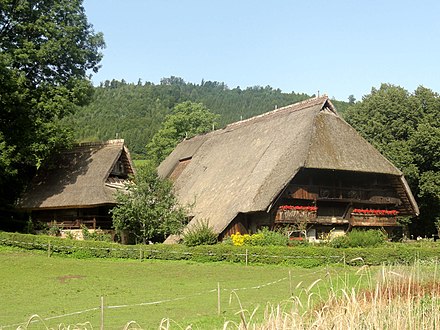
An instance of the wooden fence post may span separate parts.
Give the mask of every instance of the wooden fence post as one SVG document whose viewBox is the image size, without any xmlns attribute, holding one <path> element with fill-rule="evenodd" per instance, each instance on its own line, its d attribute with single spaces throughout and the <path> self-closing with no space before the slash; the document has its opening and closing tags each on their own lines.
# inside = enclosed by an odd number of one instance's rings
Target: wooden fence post
<svg viewBox="0 0 440 330">
<path fill-rule="evenodd" d="M 52 256 L 51 255 L 51 245 L 49 240 L 48 245 L 48 250 L 47 254 L 48 252 L 48 257 Z"/>
<path fill-rule="evenodd" d="M 289 271 L 289 287 L 290 293 L 289 298 L 293 296 L 292 284 L 291 271 L 290 269 Z"/>
<path fill-rule="evenodd" d="M 221 313 L 221 298 L 220 283 L 218 282 L 217 292 L 218 294 L 217 293 L 218 298 L 217 296 L 218 312 L 219 317 Z"/>
<path fill-rule="evenodd" d="M 104 330 L 104 298 L 105 297 L 101 296 L 101 324 L 100 329 L 103 330 Z"/>
</svg>

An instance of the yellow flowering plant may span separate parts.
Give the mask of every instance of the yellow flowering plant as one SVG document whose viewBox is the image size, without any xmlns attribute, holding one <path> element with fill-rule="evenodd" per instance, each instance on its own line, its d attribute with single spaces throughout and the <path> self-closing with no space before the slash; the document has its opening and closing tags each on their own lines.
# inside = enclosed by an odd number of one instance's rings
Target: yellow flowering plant
<svg viewBox="0 0 440 330">
<path fill-rule="evenodd" d="M 288 242 L 288 239 L 286 235 L 276 231 L 272 231 L 266 228 L 263 228 L 256 233 L 251 235 L 247 234 L 235 233 L 230 236 L 231 241 L 234 246 L 266 246 L 273 245 L 286 246 Z"/>
</svg>

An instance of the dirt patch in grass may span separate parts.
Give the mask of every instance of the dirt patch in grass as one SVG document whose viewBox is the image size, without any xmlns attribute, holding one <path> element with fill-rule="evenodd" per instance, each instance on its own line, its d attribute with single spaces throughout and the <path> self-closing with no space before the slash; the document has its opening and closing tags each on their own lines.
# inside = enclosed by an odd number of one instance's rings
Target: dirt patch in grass
<svg viewBox="0 0 440 330">
<path fill-rule="evenodd" d="M 57 279 L 60 283 L 64 284 L 67 283 L 68 280 L 77 279 L 83 279 L 87 276 L 81 275 L 63 275 L 65 276 L 61 276 L 57 277 Z"/>
</svg>

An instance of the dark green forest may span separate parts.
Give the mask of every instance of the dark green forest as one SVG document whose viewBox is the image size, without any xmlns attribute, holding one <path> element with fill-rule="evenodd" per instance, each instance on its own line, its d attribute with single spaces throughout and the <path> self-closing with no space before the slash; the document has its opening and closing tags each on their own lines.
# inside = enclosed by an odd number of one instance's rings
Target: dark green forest
<svg viewBox="0 0 440 330">
<path fill-rule="evenodd" d="M 243 89 L 239 87 L 229 88 L 224 82 L 201 81 L 200 84 L 189 83 L 178 77 L 162 78 L 160 85 L 149 82 L 128 83 L 115 80 L 102 82 L 99 87 L 95 87 L 93 101 L 88 105 L 80 108 L 73 114 L 64 118 L 64 124 L 74 128 L 74 135 L 76 140 L 83 141 L 106 140 L 116 138 L 124 138 L 134 158 L 144 158 L 146 153 L 146 145 L 159 128 L 166 115 L 170 114 L 173 108 L 178 104 L 186 101 L 190 101 L 204 104 L 210 111 L 219 115 L 219 128 L 229 123 L 244 119 L 315 96 L 302 93 L 284 93 L 279 89 L 268 86 L 264 87 L 256 86 Z M 334 102 L 339 112 L 343 114 L 349 103 L 335 100 Z"/>
</svg>

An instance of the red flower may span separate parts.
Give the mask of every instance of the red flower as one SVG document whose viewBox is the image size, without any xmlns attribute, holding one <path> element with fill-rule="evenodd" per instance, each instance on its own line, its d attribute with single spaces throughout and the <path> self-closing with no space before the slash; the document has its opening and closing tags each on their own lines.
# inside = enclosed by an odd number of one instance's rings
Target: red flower
<svg viewBox="0 0 440 330">
<path fill-rule="evenodd" d="M 315 212 L 317 211 L 317 207 L 315 206 L 297 206 L 288 205 L 284 205 L 279 207 L 279 209 L 283 211 L 292 210 L 302 211 Z"/>
<path fill-rule="evenodd" d="M 383 216 L 390 215 L 392 216 L 396 216 L 400 213 L 396 210 L 390 210 L 378 209 L 380 210 L 374 209 L 353 209 L 352 213 L 355 214 L 366 215 L 370 214 L 371 215 Z"/>
</svg>

